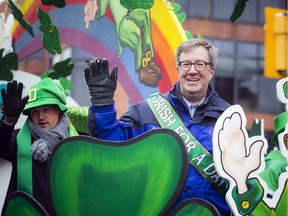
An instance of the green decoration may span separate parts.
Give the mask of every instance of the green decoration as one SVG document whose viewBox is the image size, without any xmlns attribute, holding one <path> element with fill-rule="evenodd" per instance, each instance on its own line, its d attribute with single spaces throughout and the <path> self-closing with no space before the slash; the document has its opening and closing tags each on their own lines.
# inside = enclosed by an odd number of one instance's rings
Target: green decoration
<svg viewBox="0 0 288 216">
<path fill-rule="evenodd" d="M 64 89 L 66 93 L 67 96 L 68 94 L 66 90 L 70 90 L 73 88 L 73 84 L 67 79 L 67 76 L 71 75 L 72 70 L 74 66 L 75 65 L 71 62 L 71 58 L 67 58 L 67 59 L 57 62 L 54 66 L 53 64 L 53 69 L 47 71 L 40 77 L 43 79 L 47 77 L 49 77 L 52 79 L 59 79 L 60 83 Z"/>
<path fill-rule="evenodd" d="M 185 33 L 187 37 L 187 39 L 193 39 L 194 37 L 192 33 L 186 30 L 185 29 Z"/>
<path fill-rule="evenodd" d="M 69 94 L 67 91 L 67 90 L 71 90 L 73 87 L 73 85 L 71 81 L 70 81 L 65 77 L 61 77 L 59 78 L 60 84 L 61 84 L 65 91 L 66 96 L 70 95 Z"/>
<path fill-rule="evenodd" d="M 120 0 L 120 3 L 124 8 L 129 9 L 135 9 L 137 8 L 148 9 L 152 7 L 154 3 L 154 0 Z"/>
<path fill-rule="evenodd" d="M 175 14 L 177 18 L 181 25 L 184 23 L 187 17 L 185 13 L 181 12 L 182 8 L 180 4 L 176 3 L 171 4 L 172 8 L 173 6 L 173 11 Z M 183 30 L 185 31 L 185 36 L 186 34 L 187 39 L 191 39 L 194 38 L 193 34 L 187 30 Z"/>
<path fill-rule="evenodd" d="M 238 0 L 238 2 L 237 2 L 233 11 L 229 19 L 231 22 L 235 22 L 242 14 L 246 6 L 246 2 L 250 0 Z"/>
<path fill-rule="evenodd" d="M 71 122 L 77 131 L 79 133 L 88 135 L 89 133 L 89 131 L 86 124 L 87 119 L 88 115 L 88 107 L 80 106 L 78 107 L 69 107 L 66 113 L 69 117 Z"/>
<path fill-rule="evenodd" d="M 59 8 L 62 8 L 66 6 L 66 0 L 56 0 L 58 1 L 54 0 L 41 0 L 42 4 L 44 5 L 51 6 L 55 6 Z"/>
<path fill-rule="evenodd" d="M 12 70 L 17 70 L 18 68 L 18 56 L 16 53 L 12 52 L 9 53 L 4 56 L 3 57 L 4 49 L 0 49 L 0 80 L 10 81 L 13 79 L 13 75 Z"/>
<path fill-rule="evenodd" d="M 273 121 L 274 123 L 274 133 L 271 140 L 273 144 L 277 145 L 278 143 L 278 135 L 284 131 L 287 123 L 288 121 L 288 115 L 286 111 L 285 111 L 281 113 L 276 116 Z"/>
<path fill-rule="evenodd" d="M 263 131 L 264 126 L 263 119 L 255 119 L 253 122 L 252 127 L 251 127 L 249 136 L 251 137 L 256 136 L 264 136 Z"/>
<path fill-rule="evenodd" d="M 186 19 L 186 13 L 185 15 L 182 11 L 181 13 L 181 8 L 180 4 L 174 3 L 172 4 L 173 10 L 177 18 L 182 25 Z"/>
<path fill-rule="evenodd" d="M 48 214 L 45 210 L 33 197 L 28 194 L 23 192 L 18 191 L 10 194 L 5 202 L 3 209 L 3 215 L 8 216 L 48 216 Z"/>
<path fill-rule="evenodd" d="M 24 18 L 23 14 L 16 4 L 11 0 L 8 0 L 8 5 L 11 10 L 11 14 L 12 13 L 14 17 L 25 30 L 27 30 L 28 33 L 33 37 L 34 37 L 33 29 L 28 21 Z"/>
<path fill-rule="evenodd" d="M 37 12 L 41 24 L 39 27 L 40 31 L 44 32 L 43 33 L 42 40 L 44 46 L 48 51 L 54 55 L 57 53 L 62 53 L 62 48 L 61 48 L 59 36 L 57 28 L 51 24 L 51 20 L 48 14 L 39 8 L 38 7 Z"/>
<path fill-rule="evenodd" d="M 197 37 L 199 39 L 204 39 L 204 37 L 202 35 L 198 34 Z"/>
<path fill-rule="evenodd" d="M 49 162 L 51 195 L 57 214 L 74 216 L 83 215 L 100 215 L 104 216 L 117 215 L 133 216 L 160 215 L 165 215 L 171 208 L 181 192 L 186 180 L 188 168 L 188 163 L 187 152 L 181 139 L 174 131 L 166 129 L 155 129 L 128 141 L 116 142 L 106 141 L 86 136 L 76 136 L 64 140 L 54 149 Z"/>
<path fill-rule="evenodd" d="M 42 80 L 45 77 L 50 77 L 52 79 L 59 79 L 61 77 L 66 77 L 70 75 L 71 75 L 72 70 L 74 66 L 75 65 L 71 62 L 71 58 L 67 58 L 66 60 L 60 61 L 53 65 L 53 69 L 49 70 L 42 75 Z"/>
</svg>

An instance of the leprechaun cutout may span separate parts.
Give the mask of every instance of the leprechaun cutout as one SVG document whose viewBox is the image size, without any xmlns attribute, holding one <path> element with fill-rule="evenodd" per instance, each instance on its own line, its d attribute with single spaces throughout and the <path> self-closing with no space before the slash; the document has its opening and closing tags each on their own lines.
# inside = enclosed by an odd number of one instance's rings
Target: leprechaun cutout
<svg viewBox="0 0 288 216">
<path fill-rule="evenodd" d="M 246 128 L 246 118 L 243 109 L 238 105 L 232 106 L 225 111 L 218 120 L 215 127 L 213 137 L 213 154 L 216 169 L 221 177 L 228 179 L 229 183 L 229 188 L 226 195 L 226 199 L 234 215 L 283 215 L 287 210 L 287 182 L 288 178 L 287 145 L 288 141 L 287 104 L 287 89 L 288 77 L 279 81 L 276 87 L 278 100 L 282 103 L 286 104 L 286 111 L 278 115 L 274 120 L 275 133 L 272 138 L 272 143 L 278 145 L 280 150 L 272 150 L 266 157 L 264 154 L 268 146 L 267 141 L 264 136 L 257 136 L 249 137 Z"/>
</svg>

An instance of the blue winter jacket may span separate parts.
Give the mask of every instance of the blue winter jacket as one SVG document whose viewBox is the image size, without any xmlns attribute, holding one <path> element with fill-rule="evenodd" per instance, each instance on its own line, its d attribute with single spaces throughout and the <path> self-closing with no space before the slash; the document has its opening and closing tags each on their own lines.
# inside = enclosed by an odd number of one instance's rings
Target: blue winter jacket
<svg viewBox="0 0 288 216">
<path fill-rule="evenodd" d="M 158 122 L 148 104 L 146 100 L 131 107 L 120 119 L 116 119 L 116 112 L 114 104 L 105 106 L 90 106 L 87 124 L 89 129 L 90 135 L 104 140 L 119 141 L 130 139 L 152 129 L 161 127 Z M 180 91 L 180 84 L 178 81 L 169 92 L 163 95 L 170 103 L 187 128 L 200 143 L 212 154 L 212 141 L 213 129 L 218 117 L 222 114 L 224 110 L 230 106 L 227 102 L 220 98 L 211 85 L 210 84 L 204 101 L 196 110 L 192 120 L 189 114 L 189 111 Z M 182 193 L 177 202 L 190 198 L 198 198 L 206 200 L 215 205 L 221 214 L 222 215 L 229 215 L 230 211 L 224 197 L 215 190 L 206 179 L 204 179 L 190 164 L 188 173 L 188 177 Z"/>
</svg>

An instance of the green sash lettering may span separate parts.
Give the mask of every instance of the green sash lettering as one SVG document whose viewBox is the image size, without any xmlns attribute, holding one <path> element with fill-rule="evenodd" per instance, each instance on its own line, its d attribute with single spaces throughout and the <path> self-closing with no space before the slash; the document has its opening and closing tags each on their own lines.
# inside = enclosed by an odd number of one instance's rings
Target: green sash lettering
<svg viewBox="0 0 288 216">
<path fill-rule="evenodd" d="M 166 99 L 159 94 L 155 94 L 146 100 L 162 128 L 168 128 L 175 131 L 179 135 L 183 141 L 187 150 L 190 164 L 214 187 L 217 191 L 223 195 L 226 193 L 228 186 L 227 180 L 221 178 L 217 173 L 213 162 L 213 158 L 211 154 L 198 142 L 186 127 L 178 116 L 173 108 Z"/>
</svg>

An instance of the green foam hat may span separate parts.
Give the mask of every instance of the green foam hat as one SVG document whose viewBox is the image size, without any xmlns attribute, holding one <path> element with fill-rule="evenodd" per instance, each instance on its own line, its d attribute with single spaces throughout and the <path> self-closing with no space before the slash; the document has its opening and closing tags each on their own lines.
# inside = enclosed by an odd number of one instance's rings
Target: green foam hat
<svg viewBox="0 0 288 216">
<path fill-rule="evenodd" d="M 63 88 L 59 83 L 54 81 L 50 78 L 44 78 L 39 82 L 31 87 L 28 94 L 29 95 L 29 99 L 23 111 L 24 116 L 29 114 L 29 109 L 40 106 L 47 105 L 58 105 L 59 109 L 64 112 L 67 110 L 66 101 L 66 97 L 65 92 Z"/>
<path fill-rule="evenodd" d="M 278 145 L 278 135 L 283 132 L 288 121 L 288 113 L 286 112 L 282 112 L 281 114 L 277 115 L 274 119 L 274 133 L 272 137 L 272 143 L 276 145 L 277 143 Z"/>
</svg>

